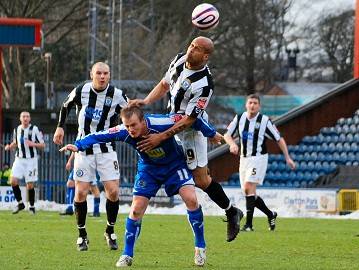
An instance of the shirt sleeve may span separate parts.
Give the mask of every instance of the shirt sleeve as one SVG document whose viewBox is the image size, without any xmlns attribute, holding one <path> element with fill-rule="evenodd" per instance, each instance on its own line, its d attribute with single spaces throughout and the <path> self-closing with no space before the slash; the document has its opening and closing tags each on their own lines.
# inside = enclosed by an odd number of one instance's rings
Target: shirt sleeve
<svg viewBox="0 0 359 270">
<path fill-rule="evenodd" d="M 35 142 L 38 143 L 44 143 L 44 140 L 42 132 L 41 132 L 37 126 L 34 127 L 35 137 Z"/>
<path fill-rule="evenodd" d="M 276 127 L 272 122 L 269 118 L 265 132 L 265 136 L 270 139 L 277 141 L 279 141 L 281 137 L 280 133 Z"/>
<path fill-rule="evenodd" d="M 236 133 L 237 131 L 238 133 L 238 129 L 239 117 L 237 113 L 234 118 L 228 126 L 227 129 L 226 134 L 228 134 L 233 138 L 235 137 Z"/>
<path fill-rule="evenodd" d="M 216 133 L 216 129 L 206 121 L 205 120 L 201 118 L 197 118 L 195 122 L 193 123 L 192 128 L 194 128 L 196 130 L 201 131 L 204 136 L 207 137 L 212 138 L 214 137 Z"/>
<path fill-rule="evenodd" d="M 64 127 L 66 119 L 74 104 L 80 100 L 81 100 L 79 88 L 74 88 L 64 101 L 60 110 L 59 119 L 57 126 L 60 127 Z"/>
<path fill-rule="evenodd" d="M 129 134 L 128 133 L 124 126 L 125 125 L 119 125 L 103 131 L 89 134 L 81 139 L 75 141 L 75 143 L 74 143 L 77 147 L 79 151 L 83 151 L 95 144 L 99 143 L 103 143 L 115 141 L 125 141 Z"/>
<path fill-rule="evenodd" d="M 191 98 L 188 103 L 185 114 L 188 115 L 192 117 L 196 117 L 205 110 L 209 103 L 209 101 L 212 95 L 213 91 L 209 86 L 199 88 L 195 89 L 195 88 L 191 89 Z M 194 87 L 194 84 L 192 84 L 191 87 Z"/>
</svg>

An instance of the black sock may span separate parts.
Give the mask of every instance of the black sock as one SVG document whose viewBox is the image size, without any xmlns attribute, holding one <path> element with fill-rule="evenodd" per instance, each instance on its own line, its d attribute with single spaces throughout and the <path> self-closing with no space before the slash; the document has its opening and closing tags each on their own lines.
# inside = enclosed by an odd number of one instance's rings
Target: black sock
<svg viewBox="0 0 359 270">
<path fill-rule="evenodd" d="M 223 209 L 227 209 L 230 205 L 230 201 L 226 194 L 225 193 L 221 185 L 218 183 L 212 180 L 209 186 L 204 190 L 203 191 L 207 193 L 210 198 L 221 208 Z"/>
<path fill-rule="evenodd" d="M 256 200 L 255 201 L 255 207 L 256 207 L 260 210 L 270 218 L 273 216 L 273 212 L 269 209 L 268 208 L 265 203 L 261 197 L 257 196 Z"/>
<path fill-rule="evenodd" d="M 87 202 L 86 200 L 83 202 L 74 202 L 75 211 L 77 223 L 77 225 L 79 232 L 79 237 L 83 237 L 87 236 L 87 233 L 85 228 L 87 211 Z"/>
<path fill-rule="evenodd" d="M 17 201 L 18 202 L 22 201 L 21 191 L 20 190 L 19 185 L 15 185 L 17 186 L 12 186 L 13 192 L 15 197 Z"/>
<path fill-rule="evenodd" d="M 33 207 L 34 206 L 35 196 L 35 192 L 34 188 L 30 189 L 28 191 L 28 197 L 30 205 L 30 207 Z"/>
<path fill-rule="evenodd" d="M 110 234 L 114 233 L 114 226 L 116 222 L 117 217 L 119 208 L 119 200 L 118 200 L 115 202 L 113 202 L 108 199 L 107 198 L 106 202 L 107 224 L 106 233 Z"/>
<path fill-rule="evenodd" d="M 252 227 L 253 217 L 255 205 L 255 195 L 245 196 L 246 200 L 246 208 L 247 212 L 246 221 L 246 225 Z"/>
</svg>

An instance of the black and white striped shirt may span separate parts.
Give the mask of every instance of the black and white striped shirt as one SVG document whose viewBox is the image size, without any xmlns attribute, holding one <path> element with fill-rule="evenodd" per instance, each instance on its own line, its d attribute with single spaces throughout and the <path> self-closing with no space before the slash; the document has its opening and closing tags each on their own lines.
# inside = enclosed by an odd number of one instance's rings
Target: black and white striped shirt
<svg viewBox="0 0 359 270">
<path fill-rule="evenodd" d="M 236 115 L 232 121 L 227 128 L 227 133 L 234 137 L 238 134 L 240 138 L 241 146 L 241 156 L 248 157 L 253 156 L 257 156 L 262 155 L 267 153 L 266 144 L 266 139 L 268 138 L 274 140 L 279 141 L 281 137 L 279 132 L 275 126 L 271 121 L 268 116 L 258 113 L 254 118 L 248 119 L 246 111 L 240 115 Z"/>
<path fill-rule="evenodd" d="M 200 115 L 207 119 L 208 117 L 204 111 L 207 106 L 212 95 L 214 88 L 212 76 L 207 65 L 205 65 L 201 70 L 193 70 L 187 69 L 185 65 L 187 55 L 182 53 L 177 55 L 170 65 L 163 79 L 170 85 L 170 98 L 168 106 L 171 113 L 176 113 L 185 114 L 194 117 Z"/>
<path fill-rule="evenodd" d="M 30 124 L 27 128 L 23 128 L 21 124 L 16 128 L 14 129 L 13 133 L 13 137 L 16 142 L 17 146 L 17 148 L 15 156 L 21 158 L 36 158 L 38 157 L 37 148 L 35 147 L 30 147 L 24 142 L 27 140 L 37 143 L 44 143 L 43 135 L 42 134 L 39 130 L 37 126 L 33 125 Z"/>
<path fill-rule="evenodd" d="M 108 85 L 105 90 L 99 92 L 94 90 L 92 86 L 92 82 L 88 82 L 73 89 L 64 102 L 61 109 L 59 119 L 58 127 L 63 127 L 67 116 L 73 105 L 75 104 L 78 118 L 78 131 L 77 140 L 88 134 L 104 130 L 116 126 L 118 123 L 118 119 L 121 109 L 127 106 L 129 100 L 122 90 L 118 89 L 111 85 Z M 111 152 L 115 150 L 115 142 L 110 143 L 102 143 L 93 145 L 93 147 L 86 150 L 86 155 L 101 153 Z"/>
</svg>

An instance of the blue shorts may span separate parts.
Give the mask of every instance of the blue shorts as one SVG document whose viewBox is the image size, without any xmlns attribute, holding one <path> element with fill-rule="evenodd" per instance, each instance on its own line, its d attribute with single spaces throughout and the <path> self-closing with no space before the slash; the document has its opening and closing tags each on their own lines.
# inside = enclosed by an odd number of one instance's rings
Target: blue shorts
<svg viewBox="0 0 359 270">
<path fill-rule="evenodd" d="M 133 191 L 133 195 L 146 197 L 149 199 L 156 196 L 157 191 L 164 185 L 165 191 L 168 197 L 178 194 L 179 189 L 183 186 L 188 185 L 194 185 L 193 177 L 191 172 L 188 168 L 186 163 L 181 163 L 176 166 L 170 169 L 168 167 L 148 166 L 141 168 L 136 175 L 135 180 Z"/>
<path fill-rule="evenodd" d="M 94 181 L 92 181 L 89 183 L 93 186 L 97 185 L 97 182 L 100 181 L 100 177 L 97 171 L 96 172 L 96 180 Z M 71 171 L 68 177 L 68 181 L 74 181 L 74 170 L 71 170 Z"/>
</svg>

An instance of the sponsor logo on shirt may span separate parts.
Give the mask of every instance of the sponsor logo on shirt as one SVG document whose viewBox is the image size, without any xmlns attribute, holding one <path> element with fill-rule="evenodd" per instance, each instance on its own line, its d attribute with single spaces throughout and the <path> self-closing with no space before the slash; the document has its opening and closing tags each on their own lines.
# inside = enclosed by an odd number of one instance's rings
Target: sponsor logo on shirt
<svg viewBox="0 0 359 270">
<path fill-rule="evenodd" d="M 101 118 L 102 114 L 102 110 L 96 108 L 88 107 L 85 110 L 85 117 L 89 119 L 98 120 Z"/>
<path fill-rule="evenodd" d="M 151 158 L 156 159 L 165 157 L 165 153 L 163 149 L 164 148 L 159 147 L 148 151 L 146 151 L 146 154 Z"/>
<path fill-rule="evenodd" d="M 243 140 L 253 140 L 253 135 L 255 135 L 251 132 L 243 131 L 242 136 Z"/>
<path fill-rule="evenodd" d="M 199 98 L 199 100 L 197 102 L 196 107 L 201 108 L 199 109 L 204 109 L 207 101 L 207 98 Z"/>
</svg>

